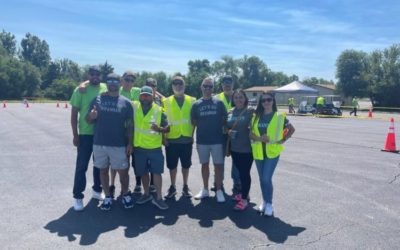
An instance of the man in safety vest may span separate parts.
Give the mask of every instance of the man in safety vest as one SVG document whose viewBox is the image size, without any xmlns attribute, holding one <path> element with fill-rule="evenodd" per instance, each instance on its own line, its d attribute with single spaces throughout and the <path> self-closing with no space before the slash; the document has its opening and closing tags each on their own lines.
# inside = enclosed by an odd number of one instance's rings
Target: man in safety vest
<svg viewBox="0 0 400 250">
<path fill-rule="evenodd" d="M 295 99 L 292 97 L 291 97 L 288 99 L 289 113 L 294 113 L 294 114 L 296 113 L 294 107 L 295 103 Z"/>
<path fill-rule="evenodd" d="M 191 123 L 191 111 L 192 105 L 196 100 L 195 98 L 184 94 L 185 88 L 185 84 L 184 79 L 180 76 L 175 76 L 172 80 L 172 88 L 174 94 L 167 98 L 164 98 L 163 103 L 164 109 L 170 125 L 170 132 L 166 136 L 164 142 L 166 153 L 167 168 L 169 169 L 171 181 L 171 185 L 165 197 L 166 198 L 172 198 L 177 194 L 175 183 L 176 185 L 176 179 L 178 162 L 180 158 L 182 168 L 183 184 L 182 195 L 189 198 L 192 196 L 191 192 L 188 186 L 188 181 L 189 169 L 192 163 L 191 161 L 193 140 L 193 126 Z"/>
<path fill-rule="evenodd" d="M 319 96 L 317 99 L 316 105 L 317 107 L 317 113 L 321 113 L 323 106 L 324 108 L 325 102 L 325 98 L 323 96 Z"/>
<path fill-rule="evenodd" d="M 228 113 L 232 107 L 232 97 L 234 90 L 233 92 L 234 87 L 233 78 L 231 75 L 225 75 L 222 79 L 221 81 L 223 92 L 219 93 L 220 94 L 215 95 L 215 97 L 223 102 Z M 237 168 L 232 161 L 231 173 L 231 177 L 233 182 L 233 186 L 232 190 L 234 194 L 240 193 L 241 191 L 241 186 L 239 172 Z M 223 146 L 224 150 L 226 147 L 227 135 L 228 134 L 224 133 L 224 144 Z"/>
<path fill-rule="evenodd" d="M 357 97 L 355 95 L 352 100 L 352 105 L 353 109 L 350 113 L 350 117 L 354 112 L 354 116 L 357 116 L 357 108 L 359 108 L 359 104 L 358 101 L 359 101 Z"/>
<path fill-rule="evenodd" d="M 168 209 L 168 205 L 162 199 L 162 174 L 164 170 L 164 158 L 161 147 L 163 134 L 168 133 L 169 129 L 167 118 L 161 107 L 157 105 L 153 102 L 153 89 L 148 86 L 143 86 L 141 89 L 139 102 L 135 101 L 133 102 L 134 114 L 134 130 L 133 143 L 135 155 L 135 160 L 136 174 L 141 177 L 144 190 L 144 194 L 137 200 L 136 204 L 143 204 L 150 201 L 159 208 L 163 210 Z M 155 200 L 149 191 L 150 179 L 149 173 L 152 173 L 154 177 L 154 184 L 156 188 L 156 198 Z"/>
</svg>

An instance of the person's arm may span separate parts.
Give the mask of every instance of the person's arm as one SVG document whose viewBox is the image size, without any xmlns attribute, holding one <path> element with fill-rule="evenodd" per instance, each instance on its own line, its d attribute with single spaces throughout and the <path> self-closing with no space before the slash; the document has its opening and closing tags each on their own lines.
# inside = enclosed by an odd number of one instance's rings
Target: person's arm
<svg viewBox="0 0 400 250">
<path fill-rule="evenodd" d="M 78 118 L 79 108 L 72 106 L 71 113 L 71 119 L 70 119 L 72 131 L 73 133 L 73 145 L 77 147 L 79 146 L 79 142 L 78 127 Z"/>
<path fill-rule="evenodd" d="M 281 144 L 285 142 L 294 134 L 295 130 L 294 126 L 290 123 L 288 123 L 286 127 L 287 130 L 288 128 L 288 132 L 285 137 L 281 140 L 277 142 L 277 143 Z"/>
<path fill-rule="evenodd" d="M 79 87 L 79 92 L 82 93 L 86 93 L 86 89 L 88 86 L 90 82 L 91 81 L 87 80 L 79 84 L 78 89 Z"/>
<path fill-rule="evenodd" d="M 133 152 L 133 137 L 132 133 L 133 129 L 133 121 L 132 119 L 128 119 L 126 122 L 126 135 L 128 138 L 128 143 L 126 149 L 126 153 L 129 157 Z"/>
<path fill-rule="evenodd" d="M 91 124 L 95 122 L 98 116 L 96 101 L 97 99 L 96 97 L 95 100 L 94 98 L 89 106 L 89 108 L 88 113 L 86 117 L 86 121 L 90 124 Z"/>
</svg>

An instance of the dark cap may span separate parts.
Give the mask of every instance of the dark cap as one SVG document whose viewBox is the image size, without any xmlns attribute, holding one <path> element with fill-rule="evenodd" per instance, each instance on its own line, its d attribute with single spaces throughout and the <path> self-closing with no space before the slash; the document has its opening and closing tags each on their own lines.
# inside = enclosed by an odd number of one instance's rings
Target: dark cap
<svg viewBox="0 0 400 250">
<path fill-rule="evenodd" d="M 225 75 L 222 79 L 222 83 L 225 84 L 231 84 L 233 83 L 233 79 L 231 75 Z"/>
<path fill-rule="evenodd" d="M 145 95 L 143 94 L 151 95 L 152 97 L 153 93 L 153 89 L 151 87 L 147 86 L 143 86 L 140 91 L 140 95 Z"/>
<path fill-rule="evenodd" d="M 128 70 L 124 72 L 123 77 L 127 77 L 130 76 L 136 78 L 136 76 L 134 72 L 129 70 Z"/>
<path fill-rule="evenodd" d="M 93 65 L 89 67 L 89 72 L 99 72 L 100 74 L 101 70 L 100 67 L 97 65 Z"/>
<path fill-rule="evenodd" d="M 145 85 L 150 84 L 154 86 L 157 87 L 157 81 L 153 78 L 147 78 L 145 83 L 147 84 Z"/>
<path fill-rule="evenodd" d="M 119 75 L 114 73 L 111 73 L 107 75 L 106 80 L 106 84 L 112 84 L 116 85 L 120 83 L 120 77 Z"/>
</svg>

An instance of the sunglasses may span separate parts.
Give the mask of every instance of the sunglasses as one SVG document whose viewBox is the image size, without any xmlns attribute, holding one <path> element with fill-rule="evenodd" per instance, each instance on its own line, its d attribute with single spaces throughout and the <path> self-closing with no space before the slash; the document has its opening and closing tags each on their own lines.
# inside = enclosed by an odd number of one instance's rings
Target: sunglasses
<svg viewBox="0 0 400 250">
<path fill-rule="evenodd" d="M 112 84 L 117 85 L 121 82 L 118 80 L 107 80 L 106 83 L 108 84 Z"/>
<path fill-rule="evenodd" d="M 172 84 L 175 85 L 183 85 L 183 82 L 178 80 L 179 81 L 173 81 Z"/>
<path fill-rule="evenodd" d="M 203 85 L 201 86 L 205 89 L 212 89 L 213 87 L 213 85 Z"/>
<path fill-rule="evenodd" d="M 267 102 L 271 102 L 274 100 L 271 98 L 265 98 L 261 99 L 262 104 L 263 103 Z"/>
<path fill-rule="evenodd" d="M 124 78 L 125 83 L 126 82 L 131 83 L 135 82 L 135 78 Z"/>
</svg>

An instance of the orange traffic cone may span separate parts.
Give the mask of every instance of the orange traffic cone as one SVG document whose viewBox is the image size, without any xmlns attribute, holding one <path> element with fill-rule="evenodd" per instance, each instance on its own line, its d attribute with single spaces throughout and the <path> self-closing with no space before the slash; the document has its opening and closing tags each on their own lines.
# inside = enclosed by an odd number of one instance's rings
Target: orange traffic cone
<svg viewBox="0 0 400 250">
<path fill-rule="evenodd" d="M 390 120 L 390 124 L 389 131 L 387 135 L 387 137 L 385 147 L 385 148 L 381 150 L 383 151 L 397 153 L 400 151 L 398 150 L 396 150 L 396 145 L 395 140 L 396 140 L 395 136 L 394 127 L 394 120 L 392 117 Z"/>
<path fill-rule="evenodd" d="M 6 108 L 7 106 L 6 102 L 4 100 L 3 104 L 3 108 Z"/>
<path fill-rule="evenodd" d="M 372 118 L 372 108 L 371 106 L 368 113 L 368 117 L 371 118 Z"/>
<path fill-rule="evenodd" d="M 56 107 L 59 108 L 60 106 L 58 101 Z"/>
<path fill-rule="evenodd" d="M 67 110 L 68 107 L 68 103 L 65 103 L 65 107 Z"/>
</svg>

